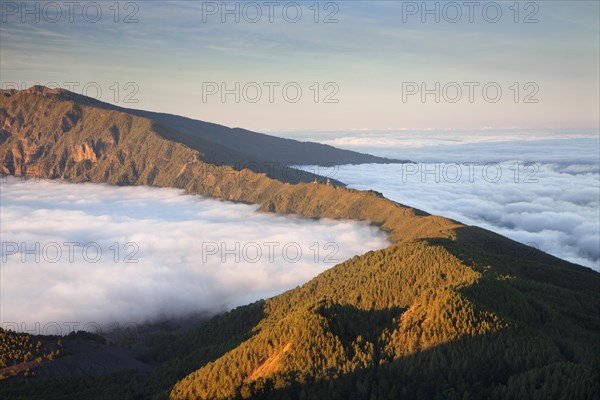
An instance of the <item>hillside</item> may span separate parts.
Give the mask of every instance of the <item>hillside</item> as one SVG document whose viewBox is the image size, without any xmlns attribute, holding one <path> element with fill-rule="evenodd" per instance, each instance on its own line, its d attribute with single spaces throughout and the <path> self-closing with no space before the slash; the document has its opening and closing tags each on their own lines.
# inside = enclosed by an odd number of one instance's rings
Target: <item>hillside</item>
<svg viewBox="0 0 600 400">
<path fill-rule="evenodd" d="M 313 165 L 330 166 L 344 164 L 389 163 L 411 162 L 404 160 L 396 160 L 340 149 L 327 145 L 311 142 L 304 142 L 262 134 L 239 128 L 230 128 L 220 125 L 174 115 L 124 108 L 106 103 L 61 89 L 51 89 L 41 86 L 36 86 L 22 91 L 7 90 L 3 91 L 2 101 L 8 100 L 12 102 L 21 100 L 27 102 L 31 102 L 31 95 L 57 99 L 95 108 L 116 111 L 141 117 L 153 122 L 159 135 L 186 145 L 203 153 L 203 160 L 220 165 L 238 166 L 237 169 L 248 167 L 256 171 L 268 171 L 277 167 L 297 165 Z M 285 180 L 286 176 L 278 176 Z M 290 172 L 291 177 L 295 176 Z"/>
<path fill-rule="evenodd" d="M 165 133 L 168 129 L 151 120 L 119 111 L 91 106 L 64 99 L 52 93 L 42 94 L 23 91 L 6 96 L 0 111 L 0 166 L 5 174 L 68 180 L 75 182 L 92 182 L 122 185 L 144 185 L 181 188 L 191 193 L 233 201 L 260 204 L 263 211 L 298 214 L 306 217 L 368 220 L 390 232 L 393 240 L 427 237 L 449 237 L 454 235 L 451 229 L 462 225 L 455 222 L 394 203 L 374 192 L 362 192 L 346 189 L 338 185 L 314 184 L 315 175 L 305 172 L 300 173 L 301 180 L 311 182 L 292 184 L 249 169 L 238 170 L 228 165 L 210 161 L 219 154 L 211 153 L 212 147 L 200 151 L 167 137 Z M 296 171 L 287 168 L 279 172 L 284 174 Z"/>
<path fill-rule="evenodd" d="M 3 91 L 0 96 L 0 173 L 34 178 L 65 179 L 74 182 L 91 182 L 121 185 L 143 185 L 184 189 L 189 193 L 233 201 L 258 204 L 261 211 L 300 215 L 309 218 L 350 219 L 368 221 L 386 231 L 392 241 L 411 240 L 421 238 L 449 238 L 467 243 L 477 249 L 504 254 L 531 252 L 552 262 L 579 267 L 480 228 L 466 226 L 456 221 L 427 213 L 392 201 L 373 191 L 361 191 L 344 188 L 342 184 L 323 184 L 323 177 L 317 177 L 309 172 L 286 168 L 279 169 L 275 175 L 286 176 L 285 179 L 252 169 L 238 169 L 222 160 L 228 157 L 233 159 L 239 155 L 236 151 L 221 147 L 216 148 L 211 144 L 204 148 L 191 147 L 175 139 L 180 133 L 146 118 L 114 109 L 103 103 L 88 104 L 91 100 L 68 92 L 34 87 L 23 91 Z"/>
<path fill-rule="evenodd" d="M 141 361 L 154 365 L 149 375 L 130 372 L 39 381 L 13 380 L 0 387 L 0 396 L 18 399 L 54 399 L 75 398 L 98 399 L 323 399 L 597 399 L 600 392 L 598 361 L 600 355 L 599 274 L 590 271 L 570 272 L 568 283 L 557 272 L 564 272 L 563 266 L 505 256 L 472 253 L 467 247 L 454 241 L 439 239 L 401 242 L 385 249 L 357 256 L 323 273 L 304 285 L 270 299 L 241 307 L 217 317 L 185 334 L 155 336 L 146 342 L 148 349 Z M 541 278 L 530 278 L 530 270 L 539 271 Z"/>
<path fill-rule="evenodd" d="M 263 308 L 265 316 L 253 329 L 252 337 L 214 361 L 205 365 L 176 384 L 170 395 L 170 399 L 289 398 L 372 399 L 417 398 L 498 398 L 597 398 L 600 394 L 598 367 L 600 317 L 598 313 L 600 302 L 598 274 L 579 275 L 582 285 L 577 291 L 555 278 L 530 279 L 520 272 L 521 262 L 510 257 L 469 257 L 462 253 L 465 247 L 444 241 L 433 243 L 420 241 L 402 244 L 354 258 L 327 271 L 303 286 L 266 301 Z M 557 267 L 529 260 L 526 267 L 549 271 Z M 590 286 L 583 284 L 583 279 L 591 279 Z"/>
<path fill-rule="evenodd" d="M 269 175 L 235 167 L 237 159 L 251 160 L 261 154 L 231 150 L 229 141 L 216 142 L 208 135 L 194 134 L 198 121 L 90 104 L 77 97 L 65 98 L 65 93 L 37 89 L 19 92 L 3 92 L 0 107 L 0 161 L 4 174 L 127 185 L 145 185 L 182 188 L 189 193 L 260 205 L 261 212 L 289 213 L 311 218 L 353 219 L 369 221 L 387 232 L 394 245 L 347 260 L 300 287 L 216 317 L 185 334 L 155 336 L 148 339 L 142 361 L 153 366 L 149 373 L 111 369 L 107 372 L 51 380 L 12 378 L 0 384 L 0 398 L 173 399 L 226 399 L 249 398 L 410 399 L 599 398 L 600 274 L 557 258 L 494 233 L 393 202 L 375 192 L 351 190 L 339 184 L 313 183 L 315 176 L 306 175 L 294 184 L 284 177 L 284 169 Z M 42 364 L 47 377 L 52 363 Z M 22 357 L 21 347 L 10 351 Z M 242 130 L 231 135 L 246 135 Z"/>
</svg>

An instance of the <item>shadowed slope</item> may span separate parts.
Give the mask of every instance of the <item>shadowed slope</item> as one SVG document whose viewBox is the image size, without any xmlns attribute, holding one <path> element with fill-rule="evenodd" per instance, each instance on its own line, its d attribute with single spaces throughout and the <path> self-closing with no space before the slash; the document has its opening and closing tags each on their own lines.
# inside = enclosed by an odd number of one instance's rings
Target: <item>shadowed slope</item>
<svg viewBox="0 0 600 400">
<path fill-rule="evenodd" d="M 593 393 L 598 355 L 598 274 L 480 228 L 470 227 L 393 202 L 376 193 L 313 183 L 289 184 L 262 174 L 221 165 L 216 160 L 225 157 L 246 157 L 196 137 L 183 140 L 181 131 L 146 118 L 107 107 L 91 106 L 57 96 L 20 92 L 5 96 L 0 111 L 0 159 L 4 173 L 116 184 L 149 185 L 181 188 L 191 193 L 260 205 L 262 212 L 294 213 L 305 217 L 366 220 L 381 227 L 396 244 L 388 248 L 356 257 L 323 273 L 300 288 L 222 316 L 172 343 L 157 340 L 148 357 L 158 363 L 150 380 L 140 379 L 132 383 L 129 375 L 93 381 L 115 390 L 128 388 L 122 398 L 159 396 L 179 378 L 171 394 L 171 398 L 369 398 L 497 398 L 514 393 L 537 393 L 536 379 L 555 379 L 559 387 L 543 388 L 542 398 L 568 398 L 567 387 L 582 393 Z M 231 327 L 231 333 L 215 331 L 222 326 Z M 86 397 L 95 395 L 85 383 Z"/>
<path fill-rule="evenodd" d="M 463 398 L 468 395 L 474 398 L 501 397 L 503 393 L 538 390 L 554 398 L 570 395 L 563 387 L 549 386 L 542 391 L 526 379 L 549 374 L 566 386 L 591 395 L 598 373 L 595 368 L 600 350 L 598 339 L 600 297 L 595 289 L 600 285 L 600 277 L 597 273 L 575 274 L 573 280 L 581 283 L 579 290 L 573 290 L 556 276 L 539 281 L 518 272 L 523 262 L 507 256 L 478 256 L 469 259 L 455 256 L 447 247 L 458 253 L 467 249 L 454 241 L 432 244 L 421 241 L 402 243 L 352 259 L 325 272 L 301 287 L 267 300 L 264 308 L 266 316 L 256 327 L 256 335 L 218 359 L 206 365 L 177 383 L 171 393 L 170 399 L 298 398 Z M 544 272 L 557 267 L 529 260 L 528 265 Z M 558 369 L 564 374 L 551 372 Z"/>
<path fill-rule="evenodd" d="M 10 96 L 28 94 L 54 98 L 92 107 L 118 111 L 148 119 L 174 133 L 170 138 L 197 150 L 209 149 L 204 153 L 211 158 L 210 162 L 224 163 L 232 166 L 236 163 L 243 165 L 250 163 L 259 163 L 265 172 L 271 164 L 282 166 L 297 165 L 319 165 L 326 166 L 344 164 L 386 163 L 399 163 L 411 161 L 390 159 L 336 148 L 331 146 L 312 142 L 305 142 L 272 136 L 238 128 L 230 128 L 216 124 L 175 115 L 125 108 L 102 102 L 95 99 L 61 89 L 52 89 L 41 86 L 36 86 L 22 91 L 4 90 L 4 94 Z M 32 99 L 28 98 L 22 100 L 29 101 Z"/>
<path fill-rule="evenodd" d="M 249 169 L 239 170 L 226 164 L 238 157 L 237 152 L 196 139 L 195 149 L 173 139 L 179 136 L 178 132 L 160 125 L 152 120 L 105 107 L 89 106 L 77 101 L 65 100 L 63 91 L 33 89 L 19 92 L 2 91 L 0 113 L 0 172 L 8 174 L 122 185 L 145 185 L 181 188 L 191 193 L 233 201 L 259 204 L 262 211 L 295 214 L 311 218 L 353 219 L 369 221 L 387 232 L 392 241 L 409 240 L 420 238 L 448 238 L 470 243 L 480 247 L 492 244 L 499 253 L 508 253 L 522 245 L 486 230 L 462 225 L 458 222 L 399 204 L 385 198 L 376 192 L 351 190 L 339 186 L 313 183 L 315 176 L 307 172 L 287 168 L 278 170 L 275 177 L 287 175 L 288 181 L 310 181 L 311 183 L 290 184 Z M 535 250 L 537 257 L 546 257 L 546 262 L 579 267 Z M 77 100 L 81 97 L 67 92 Z M 292 180 L 289 174 L 298 174 Z"/>
<path fill-rule="evenodd" d="M 168 140 L 169 135 L 176 134 L 150 120 L 118 111 L 84 105 L 55 96 L 18 92 L 5 99 L 0 111 L 0 125 L 3 141 L 0 145 L 0 161 L 3 173 L 69 180 L 76 182 L 86 181 L 124 185 L 148 185 L 181 188 L 189 192 L 227 200 L 261 204 L 261 210 L 282 213 L 293 213 L 307 217 L 369 220 L 390 232 L 392 240 L 409 239 L 421 237 L 453 237 L 451 229 L 461 224 L 397 204 L 373 192 L 362 192 L 331 185 L 310 183 L 288 184 L 248 169 L 239 171 L 227 165 L 215 165 L 204 160 L 221 157 L 220 153 L 201 152 L 176 141 Z M 305 181 L 314 179 L 313 175 L 302 171 Z M 236 156 L 220 149 L 225 156 Z"/>
</svg>

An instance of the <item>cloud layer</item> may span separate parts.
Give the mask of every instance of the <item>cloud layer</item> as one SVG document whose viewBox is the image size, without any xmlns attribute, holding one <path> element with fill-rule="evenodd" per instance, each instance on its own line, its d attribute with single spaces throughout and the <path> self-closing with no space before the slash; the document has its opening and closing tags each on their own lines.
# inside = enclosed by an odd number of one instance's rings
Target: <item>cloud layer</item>
<svg viewBox="0 0 600 400">
<path fill-rule="evenodd" d="M 281 134 L 287 137 L 299 140 L 309 140 L 351 150 L 400 159 L 407 159 L 417 162 L 499 162 L 511 160 L 540 163 L 554 163 L 563 165 L 580 164 L 598 164 L 600 158 L 599 135 L 598 130 L 548 130 L 489 129 L 477 131 L 373 131 L 369 130 L 348 132 L 286 132 Z"/>
<path fill-rule="evenodd" d="M 331 176 L 358 189 L 373 189 L 398 202 L 472 225 L 484 227 L 523 243 L 530 243 L 551 254 L 595 269 L 600 271 L 600 205 L 599 140 L 597 132 L 584 132 L 514 131 L 449 132 L 354 132 L 334 137 L 322 136 L 321 141 L 360 151 L 371 151 L 383 156 L 414 160 L 417 165 L 372 165 L 344 166 L 334 169 L 321 170 L 322 174 Z M 319 138 L 314 135 L 300 138 Z M 314 171 L 316 167 L 304 167 Z"/>
<path fill-rule="evenodd" d="M 384 235 L 375 228 L 363 223 L 325 220 L 318 222 L 255 212 L 256 206 L 229 203 L 187 195 L 178 190 L 141 187 L 116 187 L 92 184 L 73 184 L 44 181 L 22 181 L 11 177 L 1 184 L 2 203 L 1 224 L 2 257 L 0 318 L 4 326 L 25 323 L 26 329 L 34 329 L 36 321 L 40 323 L 40 331 L 47 323 L 56 322 L 62 327 L 68 321 L 77 321 L 80 327 L 88 323 L 133 322 L 137 323 L 162 317 L 184 316 L 189 313 L 217 312 L 275 294 L 303 283 L 324 270 L 350 257 L 388 244 Z"/>
</svg>

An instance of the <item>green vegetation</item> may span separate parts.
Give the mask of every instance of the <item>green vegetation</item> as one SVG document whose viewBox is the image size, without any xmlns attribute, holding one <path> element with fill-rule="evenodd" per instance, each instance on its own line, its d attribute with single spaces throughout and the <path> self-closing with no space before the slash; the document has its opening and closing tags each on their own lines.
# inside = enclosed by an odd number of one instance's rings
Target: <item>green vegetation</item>
<svg viewBox="0 0 600 400">
<path fill-rule="evenodd" d="M 0 397 L 50 399 L 69 398 L 67 393 L 77 393 L 84 398 L 161 399 L 320 399 L 446 399 L 515 398 L 597 399 L 600 392 L 598 362 L 600 354 L 600 296 L 594 288 L 600 286 L 600 277 L 594 272 L 572 272 L 570 264 L 549 265 L 533 259 L 527 261 L 488 253 L 472 254 L 466 246 L 447 240 L 406 242 L 353 258 L 329 270 L 302 286 L 270 299 L 239 308 L 214 318 L 183 335 L 150 336 L 143 360 L 155 366 L 150 374 L 123 373 L 111 376 L 75 377 L 58 381 L 12 381 L 0 386 Z M 565 269 L 575 278 L 565 282 L 559 277 Z M 530 279 L 532 269 L 538 270 L 540 279 Z"/>
<path fill-rule="evenodd" d="M 235 149 L 215 153 L 212 147 L 203 147 L 195 141 L 193 147 L 185 146 L 184 133 L 160 125 L 152 120 L 127 113 L 68 100 L 52 95 L 48 96 L 19 92 L 7 98 L 1 98 L 0 117 L 4 122 L 0 130 L 0 173 L 27 176 L 31 179 L 62 179 L 74 182 L 93 182 L 120 185 L 143 185 L 181 188 L 191 193 L 233 201 L 259 204 L 262 211 L 296 214 L 311 218 L 324 218 L 368 220 L 390 232 L 391 240 L 454 236 L 453 229 L 461 225 L 454 221 L 434 216 L 400 205 L 371 192 L 362 192 L 341 187 L 312 183 L 314 176 L 302 173 L 311 183 L 290 184 L 249 169 L 238 170 L 233 165 L 243 163 L 243 159 L 235 160 Z M 287 174 L 294 175 L 299 171 L 289 170 Z"/>
<path fill-rule="evenodd" d="M 202 143 L 144 117 L 52 97 L 18 93 L 5 100 L 0 112 L 5 124 L 0 131 L 0 165 L 5 173 L 84 181 L 176 187 L 194 193 L 223 199 L 260 204 L 262 211 L 299 214 L 306 217 L 367 220 L 381 227 L 395 243 L 388 248 L 355 257 L 327 271 L 302 286 L 275 297 L 220 315 L 184 334 L 148 337 L 143 360 L 154 367 L 148 375 L 133 371 L 103 376 L 76 376 L 52 380 L 17 377 L 0 382 L 0 398 L 21 399 L 349 399 L 600 399 L 600 274 L 517 243 L 494 233 L 397 204 L 374 193 L 309 183 L 293 185 L 246 170 L 240 171 L 217 162 L 214 148 L 201 149 Z M 1 359 L 5 366 L 24 364 L 33 343 L 29 336 L 3 332 Z"/>
<path fill-rule="evenodd" d="M 302 287 L 268 300 L 265 304 L 266 317 L 257 327 L 259 333 L 237 348 L 178 382 L 171 394 L 171 399 L 297 398 L 367 399 L 424 398 L 526 398 L 522 393 L 549 398 L 594 398 L 598 396 L 599 316 L 600 297 L 592 290 L 573 291 L 558 280 L 539 282 L 519 273 L 520 261 L 504 256 L 476 257 L 467 261 L 455 256 L 461 246 L 448 241 L 434 245 L 424 242 L 406 243 L 354 258 L 324 273 Z M 529 260 L 527 267 L 550 271 L 561 268 Z M 589 273 L 588 279 L 597 287 L 600 282 L 597 274 Z M 550 376 L 559 381 L 555 383 L 544 381 Z"/>
</svg>

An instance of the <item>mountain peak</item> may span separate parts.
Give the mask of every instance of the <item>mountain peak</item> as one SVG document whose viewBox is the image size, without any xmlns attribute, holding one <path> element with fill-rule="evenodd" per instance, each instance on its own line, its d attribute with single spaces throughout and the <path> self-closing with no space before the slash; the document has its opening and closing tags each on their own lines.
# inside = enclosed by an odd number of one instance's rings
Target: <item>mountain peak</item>
<svg viewBox="0 0 600 400">
<path fill-rule="evenodd" d="M 61 94 L 68 91 L 64 90 L 66 89 L 58 88 L 53 88 L 42 85 L 34 85 L 30 87 L 30 88 L 22 90 L 21 92 L 25 93 L 38 94 L 44 95 L 53 94 Z"/>
<path fill-rule="evenodd" d="M 0 89 L 0 93 L 8 97 L 18 93 L 27 94 L 35 94 L 45 96 L 50 96 L 55 95 L 60 96 L 71 95 L 75 94 L 63 88 L 58 88 L 50 87 L 42 85 L 34 85 L 26 89 L 19 90 L 11 88 L 5 89 Z"/>
</svg>

